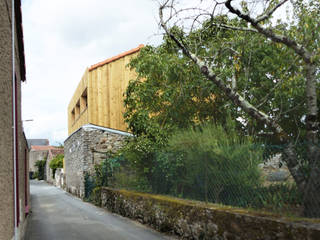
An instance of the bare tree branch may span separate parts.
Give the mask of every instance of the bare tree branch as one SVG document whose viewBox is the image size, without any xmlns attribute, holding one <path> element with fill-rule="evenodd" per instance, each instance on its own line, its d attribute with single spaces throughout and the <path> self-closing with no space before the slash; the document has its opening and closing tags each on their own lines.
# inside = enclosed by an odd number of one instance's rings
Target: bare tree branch
<svg viewBox="0 0 320 240">
<path fill-rule="evenodd" d="M 283 0 L 267 12 L 265 13 L 261 16 L 256 19 L 257 24 L 258 23 L 267 19 L 270 18 L 273 13 L 281 6 L 289 0 Z"/>
<path fill-rule="evenodd" d="M 214 26 L 225 29 L 231 30 L 246 31 L 251 32 L 258 33 L 258 30 L 251 28 L 238 27 L 234 26 L 227 25 L 223 24 L 211 23 L 212 26 Z"/>
<path fill-rule="evenodd" d="M 299 44 L 295 41 L 285 36 L 274 33 L 271 29 L 266 29 L 261 26 L 258 21 L 250 17 L 249 14 L 244 13 L 239 10 L 240 9 L 235 9 L 231 4 L 232 0 L 226 0 L 225 5 L 229 10 L 232 13 L 236 15 L 242 19 L 250 23 L 257 31 L 273 41 L 285 44 L 288 47 L 294 50 L 297 54 L 301 56 L 306 63 L 310 63 L 311 61 L 311 56 L 312 56 L 306 48 Z"/>
</svg>

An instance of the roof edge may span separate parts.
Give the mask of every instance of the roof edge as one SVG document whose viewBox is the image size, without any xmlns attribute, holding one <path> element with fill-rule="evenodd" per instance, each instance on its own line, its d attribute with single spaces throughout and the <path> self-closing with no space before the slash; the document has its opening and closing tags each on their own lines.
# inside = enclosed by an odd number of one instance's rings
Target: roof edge
<svg viewBox="0 0 320 240">
<path fill-rule="evenodd" d="M 126 132 L 119 130 L 108 128 L 92 124 L 89 123 L 82 126 L 69 135 L 64 142 L 65 142 L 72 136 L 82 129 L 93 129 L 102 130 L 111 133 L 113 133 L 125 136 L 131 137 L 135 136 L 134 135 L 128 132 Z"/>
<path fill-rule="evenodd" d="M 24 39 L 23 30 L 22 19 L 21 0 L 17 0 L 14 7 L 15 9 L 16 27 L 17 35 L 17 40 L 19 51 L 20 69 L 20 75 L 21 81 L 26 81 L 26 71 L 25 58 Z"/>
<path fill-rule="evenodd" d="M 91 65 L 91 68 L 90 66 L 89 71 L 91 71 L 106 64 L 110 63 L 119 59 L 128 55 L 130 55 L 139 51 L 145 46 L 142 44 L 141 43 L 138 47 L 122 53 L 115 56 L 107 59 L 103 61 L 96 63 L 98 64 Z"/>
</svg>

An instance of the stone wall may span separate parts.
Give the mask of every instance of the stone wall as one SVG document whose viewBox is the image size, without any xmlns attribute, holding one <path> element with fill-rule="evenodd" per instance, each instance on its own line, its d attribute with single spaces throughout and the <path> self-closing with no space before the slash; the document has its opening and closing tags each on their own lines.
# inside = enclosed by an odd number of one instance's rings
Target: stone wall
<svg viewBox="0 0 320 240">
<path fill-rule="evenodd" d="M 60 188 L 65 189 L 65 177 L 64 170 L 63 168 L 60 168 L 56 169 L 54 182 L 53 182 L 55 186 Z"/>
<path fill-rule="evenodd" d="M 85 174 L 87 173 L 91 175 L 94 174 L 94 165 L 105 159 L 108 152 L 115 152 L 120 149 L 126 137 L 132 136 L 128 133 L 114 130 L 89 124 L 82 127 L 68 137 L 64 144 L 65 154 L 65 165 L 66 187 L 67 191 L 84 199 L 85 193 L 84 182 Z"/>
<path fill-rule="evenodd" d="M 138 193 L 121 190 L 115 190 L 108 188 L 102 188 L 101 193 L 101 198 L 102 206 L 112 212 L 140 221 L 142 223 L 147 224 L 160 231 L 177 235 L 182 239 L 199 239 L 222 240 L 273 240 L 277 239 L 300 240 L 313 240 L 320 239 L 320 223 L 312 222 L 305 222 L 301 219 L 296 219 L 296 222 L 283 218 L 278 218 L 269 214 L 264 214 L 260 212 L 247 212 L 246 210 L 230 208 L 223 206 L 179 199 L 156 195 Z"/>
</svg>

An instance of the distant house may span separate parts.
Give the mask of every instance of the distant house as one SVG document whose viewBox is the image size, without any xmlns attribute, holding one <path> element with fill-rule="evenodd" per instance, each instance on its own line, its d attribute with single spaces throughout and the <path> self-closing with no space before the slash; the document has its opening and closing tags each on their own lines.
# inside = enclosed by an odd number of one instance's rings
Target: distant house
<svg viewBox="0 0 320 240">
<path fill-rule="evenodd" d="M 0 233 L 0 239 L 23 239 L 26 222 L 26 215 L 28 214 L 30 205 L 29 198 L 28 165 L 28 145 L 22 128 L 21 109 L 21 82 L 25 82 L 26 76 L 22 24 L 21 9 L 20 11 L 21 4 L 20 0 L 16 0 L 14 6 L 12 6 L 12 1 L 4 0 L 0 2 L 0 101 L 1 105 L 0 112 L 0 130 L 1 134 L 0 141 Z M 12 34 L 12 24 L 14 21 L 14 25 L 15 34 Z M 14 8 L 15 15 L 12 19 L 12 8 Z M 15 52 L 14 56 L 12 53 L 13 48 Z M 14 49 L 12 44 L 14 41 Z"/>
<path fill-rule="evenodd" d="M 86 124 L 92 124 L 98 126 L 124 131 L 128 130 L 123 118 L 124 108 L 123 102 L 124 98 L 123 95 L 128 85 L 129 81 L 136 78 L 136 73 L 134 70 L 130 70 L 127 66 L 131 58 L 137 55 L 143 45 L 139 45 L 138 47 L 93 65 L 88 70 L 87 68 L 68 106 L 68 133 L 69 135 L 77 130 L 82 126 Z"/>
<path fill-rule="evenodd" d="M 31 147 L 32 146 L 48 146 L 49 144 L 49 140 L 47 139 L 27 139 L 28 145 L 30 149 Z"/>
<path fill-rule="evenodd" d="M 40 152 L 34 152 L 35 148 L 32 148 L 32 146 L 49 146 L 49 140 L 47 139 L 27 139 L 28 145 L 30 151 L 29 156 L 29 173 L 30 171 L 31 175 L 36 171 L 35 162 L 38 160 L 43 160 L 44 158 L 43 154 Z"/>
<path fill-rule="evenodd" d="M 46 165 L 45 170 L 46 168 L 45 175 L 45 180 L 50 183 L 54 183 L 54 178 L 53 171 L 50 167 L 50 163 L 54 157 L 55 158 L 58 155 L 64 154 L 64 149 L 62 148 L 55 148 L 53 149 L 49 149 L 48 154 L 46 160 Z"/>
<path fill-rule="evenodd" d="M 29 154 L 29 161 L 30 165 L 29 170 L 31 174 L 31 175 L 37 171 L 38 170 L 36 166 L 35 165 L 36 162 L 42 160 L 46 160 L 45 171 L 45 180 L 51 183 L 53 182 L 53 176 L 52 169 L 50 169 L 50 163 L 53 158 L 59 154 L 64 154 L 64 149 L 53 146 L 31 146 L 31 148 Z"/>
<path fill-rule="evenodd" d="M 129 81 L 136 78 L 136 71 L 130 70 L 127 66 L 131 58 L 135 57 L 144 45 L 139 45 L 138 47 L 123 53 L 91 66 L 90 68 L 86 70 L 68 106 L 68 130 L 69 136 L 64 143 L 65 151 L 65 167 L 66 187 L 68 191 L 82 198 L 86 196 L 84 184 L 86 174 L 93 174 L 94 170 L 94 165 L 106 158 L 106 152 L 116 152 L 122 145 L 125 138 L 132 135 L 127 132 L 127 127 L 124 121 L 123 115 L 124 111 L 124 94 L 129 83 Z"/>
</svg>

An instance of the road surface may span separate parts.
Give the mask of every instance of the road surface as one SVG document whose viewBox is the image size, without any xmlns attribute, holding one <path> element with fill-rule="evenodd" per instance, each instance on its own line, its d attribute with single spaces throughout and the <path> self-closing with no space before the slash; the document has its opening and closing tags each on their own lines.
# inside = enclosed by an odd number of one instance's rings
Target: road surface
<svg viewBox="0 0 320 240">
<path fill-rule="evenodd" d="M 103 209 L 96 207 L 91 204 L 83 202 L 79 199 L 63 191 L 44 182 L 32 180 L 31 183 L 31 198 L 32 212 L 28 224 L 25 240 L 101 240 L 153 240 L 174 239 L 163 235 L 136 222 L 111 213 Z"/>
</svg>

